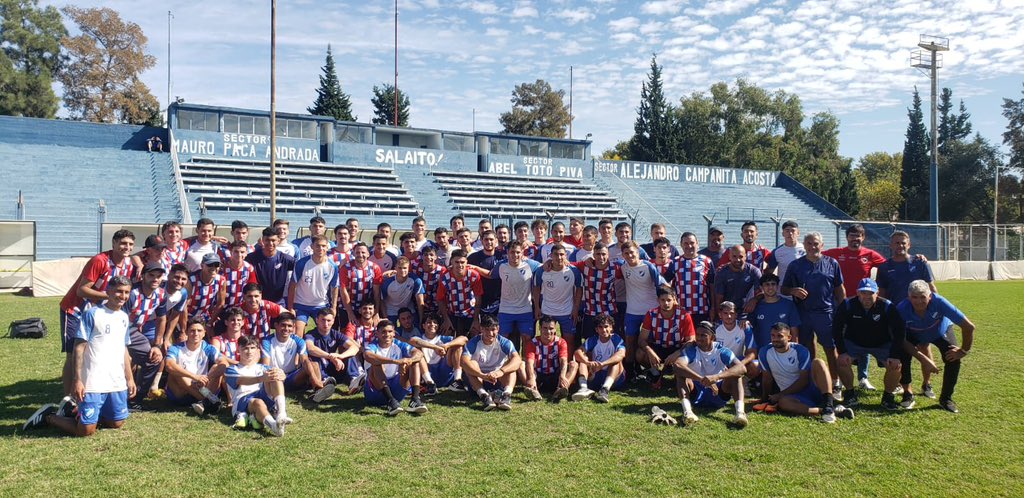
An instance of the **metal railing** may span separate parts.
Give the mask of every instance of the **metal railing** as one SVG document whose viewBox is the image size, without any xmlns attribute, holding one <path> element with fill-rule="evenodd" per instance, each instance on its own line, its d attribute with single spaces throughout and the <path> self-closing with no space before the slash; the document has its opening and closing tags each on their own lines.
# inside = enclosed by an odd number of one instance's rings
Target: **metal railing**
<svg viewBox="0 0 1024 498">
<path fill-rule="evenodd" d="M 192 224 L 192 219 L 181 173 L 179 157 L 177 153 L 172 129 L 168 128 L 169 147 L 172 161 L 172 167 L 175 179 L 182 219 L 181 223 L 187 226 Z"/>
</svg>

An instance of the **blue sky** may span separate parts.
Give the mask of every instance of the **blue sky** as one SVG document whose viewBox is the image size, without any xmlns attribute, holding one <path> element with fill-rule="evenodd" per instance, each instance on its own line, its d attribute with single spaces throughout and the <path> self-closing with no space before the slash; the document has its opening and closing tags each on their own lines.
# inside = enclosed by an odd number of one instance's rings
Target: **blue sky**
<svg viewBox="0 0 1024 498">
<path fill-rule="evenodd" d="M 667 96 L 673 101 L 718 82 L 742 78 L 770 90 L 781 89 L 801 96 L 806 115 L 829 109 L 841 119 L 840 153 L 856 159 L 871 151 L 901 151 L 912 87 L 917 84 L 927 105 L 929 78 L 909 66 L 909 56 L 921 33 L 945 36 L 951 39 L 940 74 L 940 86 L 950 86 L 956 99 L 964 99 L 977 132 L 998 144 L 1006 123 L 999 110 L 1003 97 L 1020 98 L 1024 73 L 1024 0 L 992 1 L 769 1 L 738 0 L 700 1 L 653 0 L 475 1 L 399 0 L 399 87 L 412 98 L 411 126 L 464 131 L 476 130 L 499 131 L 498 116 L 509 109 L 513 86 L 540 78 L 569 93 L 569 66 L 574 66 L 574 139 L 592 132 L 595 154 L 629 137 L 652 52 L 664 69 Z M 173 94 L 194 103 L 269 109 L 269 1 L 164 2 L 156 9 L 151 2 L 81 0 L 78 6 L 109 6 L 142 26 L 149 39 L 147 50 L 159 63 L 142 77 L 163 105 L 167 99 L 167 10 L 174 12 L 171 61 Z M 370 121 L 372 85 L 393 80 L 394 34 L 394 1 L 340 1 L 278 0 L 278 110 L 302 113 L 313 100 L 327 44 L 332 44 L 343 88 L 351 97 L 359 121 Z"/>
</svg>

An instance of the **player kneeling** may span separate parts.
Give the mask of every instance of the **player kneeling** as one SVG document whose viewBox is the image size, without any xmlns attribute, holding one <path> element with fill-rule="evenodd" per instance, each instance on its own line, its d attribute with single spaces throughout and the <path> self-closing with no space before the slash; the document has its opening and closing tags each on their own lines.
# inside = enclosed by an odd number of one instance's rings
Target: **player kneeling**
<svg viewBox="0 0 1024 498">
<path fill-rule="evenodd" d="M 74 333 L 73 357 L 75 366 L 72 398 L 67 396 L 57 405 L 50 403 L 37 410 L 24 424 L 23 431 L 49 425 L 76 436 L 91 436 L 100 424 L 107 428 L 121 428 L 129 415 L 128 398 L 137 394 L 127 347 L 131 342 L 128 314 L 121 309 L 128 300 L 132 287 L 131 281 L 126 276 L 116 276 L 111 279 L 106 291 L 107 299 L 103 306 L 90 308 L 83 312 L 78 329 L 67 333 Z M 74 418 L 75 400 L 78 404 L 78 420 Z"/>
<path fill-rule="evenodd" d="M 610 390 L 614 387 L 621 387 L 625 381 L 625 376 L 622 364 L 626 354 L 625 344 L 622 338 L 613 332 L 615 324 L 614 319 L 609 314 L 602 313 L 594 317 L 595 335 L 587 339 L 583 346 L 576 351 L 575 358 L 578 365 L 578 382 L 580 389 L 572 395 L 573 401 L 580 401 L 592 397 L 596 401 L 607 404 Z M 596 393 L 588 387 L 588 383 L 601 386 Z"/>
<path fill-rule="evenodd" d="M 758 355 L 763 372 L 763 397 L 766 402 L 754 406 L 755 410 L 771 411 L 772 406 L 788 413 L 803 415 L 820 415 L 822 422 L 835 423 L 837 418 L 854 419 L 854 410 L 834 404 L 831 378 L 824 361 L 820 359 L 812 359 L 808 349 L 799 344 L 791 342 L 791 333 L 789 325 L 779 322 L 771 328 L 771 343 L 761 348 Z M 777 384 L 778 392 L 772 392 Z"/>
<path fill-rule="evenodd" d="M 274 436 L 283 436 L 287 424 L 293 421 L 287 415 L 284 388 L 285 373 L 280 369 L 259 363 L 260 351 L 258 340 L 252 336 L 244 336 L 238 339 L 239 364 L 228 367 L 225 374 L 227 388 L 233 400 L 233 415 L 235 419 L 234 428 L 241 429 L 246 427 L 246 418 L 248 414 L 250 424 L 257 429 L 264 427 Z"/>
<path fill-rule="evenodd" d="M 334 388 L 338 382 L 347 383 L 352 380 L 346 368 L 348 360 L 355 357 L 359 352 L 359 345 L 343 332 L 334 328 L 335 312 L 329 308 L 324 308 L 319 311 L 315 317 L 316 329 L 305 334 L 305 341 L 310 360 L 315 366 L 314 370 L 319 372 L 324 388 L 318 390 L 311 398 L 313 402 L 320 403 L 334 394 Z"/>
<path fill-rule="evenodd" d="M 465 336 L 457 337 L 438 334 L 441 322 L 440 316 L 435 313 L 427 313 L 422 324 L 422 334 L 412 337 L 409 343 L 423 352 L 423 358 L 419 364 L 425 395 L 435 395 L 438 390 L 452 386 L 454 391 L 465 391 L 461 381 L 462 373 L 461 361 L 462 349 L 469 339 Z"/>
<path fill-rule="evenodd" d="M 540 331 L 539 337 L 530 340 L 526 346 L 525 357 L 526 369 L 525 390 L 532 400 L 542 400 L 541 391 L 553 392 L 552 401 L 558 401 L 568 396 L 568 390 L 577 371 L 577 364 L 569 359 L 569 348 L 565 339 L 557 335 L 559 322 L 555 317 L 544 315 L 539 319 Z"/>
<path fill-rule="evenodd" d="M 496 407 L 502 410 L 511 410 L 511 397 L 516 381 L 516 373 L 522 363 L 520 356 L 511 341 L 504 337 L 499 337 L 497 320 L 493 316 L 485 314 L 480 317 L 480 334 L 469 340 L 463 352 L 462 365 L 472 388 L 479 398 L 485 411 L 490 411 Z"/>
<path fill-rule="evenodd" d="M 198 414 L 216 414 L 222 405 L 218 394 L 228 362 L 215 348 L 203 339 L 206 331 L 204 323 L 198 320 L 190 319 L 186 331 L 186 341 L 169 347 L 165 364 L 165 368 L 168 374 L 168 400 L 180 406 L 190 406 Z"/>
<path fill-rule="evenodd" d="M 404 411 L 400 403 L 411 390 L 412 398 L 407 408 L 410 413 L 422 414 L 428 411 L 420 396 L 420 376 L 419 363 L 423 357 L 423 352 L 395 338 L 395 326 L 388 320 L 381 320 L 376 327 L 376 340 L 365 344 L 363 354 L 365 362 L 370 365 L 364 393 L 367 404 L 374 406 L 386 406 L 388 416 L 394 416 Z"/>
<path fill-rule="evenodd" d="M 745 366 L 728 347 L 715 340 L 715 326 L 709 322 L 703 321 L 698 325 L 696 333 L 696 343 L 685 347 L 673 365 L 679 397 L 683 408 L 685 423 L 691 425 L 699 420 L 692 410 L 693 406 L 706 407 L 717 410 L 723 407 L 731 395 L 735 400 L 735 416 L 733 423 L 740 427 L 746 427 L 748 422 L 744 407 L 744 391 L 741 382 L 746 370 Z"/>
</svg>

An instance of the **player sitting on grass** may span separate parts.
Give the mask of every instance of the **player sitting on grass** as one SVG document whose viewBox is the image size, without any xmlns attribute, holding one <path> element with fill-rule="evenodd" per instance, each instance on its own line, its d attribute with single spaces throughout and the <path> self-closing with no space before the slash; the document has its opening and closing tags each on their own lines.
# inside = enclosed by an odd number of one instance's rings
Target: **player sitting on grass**
<svg viewBox="0 0 1024 498">
<path fill-rule="evenodd" d="M 362 351 L 368 343 L 374 340 L 376 332 L 376 325 L 380 320 L 375 311 L 375 304 L 371 301 L 365 301 L 358 306 L 356 321 L 348 323 L 345 328 L 345 334 L 351 339 L 355 341 L 360 348 L 360 353 L 348 360 L 348 375 L 350 379 L 349 390 L 350 395 L 359 392 L 365 382 L 366 372 L 368 366 L 364 360 Z"/>
<path fill-rule="evenodd" d="M 657 297 L 658 307 L 650 310 L 643 319 L 638 340 L 637 361 L 644 367 L 649 369 L 649 378 L 654 389 L 661 389 L 661 376 L 664 370 L 668 369 L 678 357 L 680 349 L 694 341 L 694 327 L 690 316 L 678 303 L 675 292 L 671 287 L 665 285 L 657 287 Z"/>
<path fill-rule="evenodd" d="M 744 365 L 745 369 L 745 379 L 751 380 L 760 378 L 761 370 L 756 359 L 758 350 L 756 345 L 752 326 L 748 323 L 743 328 L 738 320 L 734 302 L 727 301 L 722 303 L 719 312 L 720 321 L 715 330 L 716 340 L 731 350 Z M 766 276 L 776 277 L 770 273 Z"/>
<path fill-rule="evenodd" d="M 595 335 L 587 339 L 582 347 L 575 352 L 575 359 L 578 366 L 578 382 L 580 389 L 572 395 L 573 401 L 581 401 L 592 396 L 598 402 L 607 403 L 610 390 L 614 387 L 621 387 L 625 382 L 625 376 L 622 364 L 626 354 L 625 344 L 622 338 L 614 333 L 614 318 L 604 312 L 594 317 Z M 596 393 L 588 387 L 588 383 L 601 386 Z"/>
<path fill-rule="evenodd" d="M 186 333 L 186 341 L 169 347 L 165 363 L 168 376 L 167 390 L 168 400 L 180 406 L 191 406 L 197 415 L 216 414 L 222 405 L 218 394 L 228 363 L 215 348 L 204 340 L 205 328 L 203 323 L 194 319 L 189 321 Z"/>
<path fill-rule="evenodd" d="M 511 410 L 511 397 L 516 381 L 516 374 L 522 362 L 520 356 L 510 340 L 499 336 L 497 319 L 490 315 L 481 315 L 480 320 L 480 334 L 470 340 L 463 351 L 462 366 L 473 390 L 479 398 L 485 411 L 490 411 L 496 407 L 502 410 Z"/>
<path fill-rule="evenodd" d="M 359 352 L 359 345 L 342 331 L 333 328 L 335 320 L 335 311 L 330 308 L 324 308 L 318 312 L 315 321 L 316 329 L 305 334 L 304 338 L 309 356 L 311 361 L 319 372 L 325 387 L 333 386 L 340 382 L 346 383 L 351 380 L 346 367 L 348 360 L 355 357 Z M 320 401 L 327 399 L 333 394 L 333 389 L 326 389 L 320 397 Z"/>
<path fill-rule="evenodd" d="M 75 368 L 73 372 L 72 395 L 64 398 L 59 405 L 47 404 L 38 409 L 24 424 L 23 431 L 49 425 L 75 436 L 91 436 L 100 424 L 107 428 L 121 428 L 129 416 L 128 397 L 136 395 L 136 387 L 131 369 L 131 362 L 127 346 L 131 343 L 128 314 L 121 309 L 127 301 L 133 285 L 128 275 L 119 275 L 111 278 L 106 289 L 107 299 L 103 305 L 90 308 L 82 313 L 79 327 L 74 333 L 73 359 Z M 72 418 L 76 400 L 78 404 L 78 419 Z"/>
<path fill-rule="evenodd" d="M 525 348 L 526 377 L 524 383 L 524 387 L 529 397 L 534 400 L 542 400 L 541 391 L 553 392 L 552 401 L 558 401 L 568 396 L 568 390 L 576 373 L 577 367 L 576 363 L 570 360 L 569 349 L 565 339 L 557 335 L 558 327 L 557 319 L 548 315 L 544 315 L 539 319 L 540 332 L 539 336 L 528 341 Z"/>
<path fill-rule="evenodd" d="M 685 422 L 688 426 L 700 420 L 693 412 L 692 407 L 706 407 L 717 410 L 723 407 L 730 396 L 735 399 L 735 416 L 733 423 L 741 428 L 746 427 L 748 420 L 745 413 L 742 380 L 746 369 L 742 361 L 727 347 L 716 341 L 714 325 L 704 320 L 696 329 L 696 342 L 684 348 L 673 365 L 678 393 L 683 409 Z"/>
<path fill-rule="evenodd" d="M 451 390 L 465 391 L 461 380 L 462 374 L 461 360 L 462 349 L 469 340 L 465 336 L 459 337 L 438 334 L 441 322 L 440 316 L 435 313 L 427 313 L 422 324 L 423 333 L 411 339 L 409 343 L 422 351 L 423 357 L 420 367 L 425 394 L 430 395 L 436 394 L 438 389 L 458 385 Z"/>
<path fill-rule="evenodd" d="M 234 428 L 241 429 L 246 428 L 246 415 L 250 416 L 249 421 L 253 428 L 265 427 L 274 436 L 284 436 L 285 424 L 292 423 L 291 419 L 287 416 L 283 382 L 286 374 L 279 368 L 273 368 L 258 362 L 260 358 L 259 341 L 253 336 L 242 336 L 238 342 L 239 364 L 228 367 L 225 374 L 227 388 L 233 403 Z"/>
<path fill-rule="evenodd" d="M 419 363 L 423 357 L 423 352 L 395 338 L 395 327 L 389 320 L 381 320 L 376 327 L 376 340 L 365 344 L 363 354 L 366 362 L 370 365 L 364 394 L 367 404 L 373 406 L 385 406 L 387 415 L 394 416 L 404 411 L 400 403 L 411 392 L 412 397 L 409 403 L 407 411 L 417 414 L 427 413 L 428 409 L 420 397 L 420 374 Z"/>
<path fill-rule="evenodd" d="M 763 403 L 756 404 L 754 409 L 772 412 L 776 408 L 785 412 L 800 415 L 820 415 L 823 423 L 835 423 L 837 418 L 854 419 L 854 411 L 841 405 L 835 405 L 832 390 L 832 380 L 824 361 L 820 358 L 812 359 L 808 350 L 802 345 L 791 342 L 791 331 L 789 326 L 780 322 L 771 329 L 771 344 L 761 348 L 758 357 L 764 372 L 762 376 Z"/>
<path fill-rule="evenodd" d="M 310 386 L 316 391 L 312 396 L 313 402 L 320 402 L 334 392 L 334 384 L 325 384 L 315 363 L 309 361 L 305 340 L 298 336 L 294 335 L 296 324 L 296 316 L 290 312 L 284 310 L 275 320 L 275 335 L 262 341 L 262 357 L 261 362 L 269 366 L 280 369 L 285 373 L 284 386 L 286 390 L 300 390 Z"/>
</svg>

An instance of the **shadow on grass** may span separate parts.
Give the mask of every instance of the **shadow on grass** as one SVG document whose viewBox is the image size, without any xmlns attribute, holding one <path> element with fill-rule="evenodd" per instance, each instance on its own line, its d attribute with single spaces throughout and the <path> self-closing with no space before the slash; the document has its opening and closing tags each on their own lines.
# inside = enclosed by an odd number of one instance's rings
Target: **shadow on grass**
<svg viewBox="0 0 1024 498">
<path fill-rule="evenodd" d="M 10 436 L 19 431 L 25 420 L 29 417 L 44 403 L 57 403 L 62 398 L 62 387 L 59 377 L 47 380 L 43 379 L 24 380 L 13 384 L 0 387 L 0 436 Z"/>
</svg>

